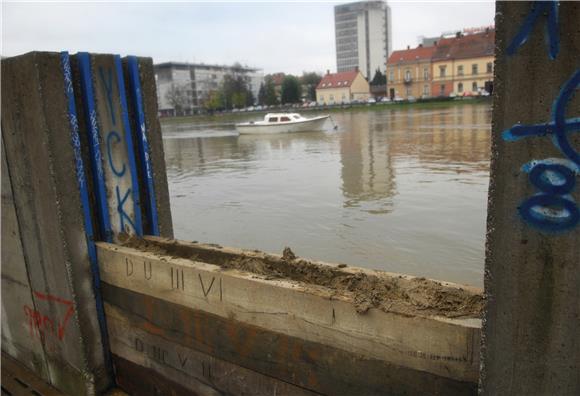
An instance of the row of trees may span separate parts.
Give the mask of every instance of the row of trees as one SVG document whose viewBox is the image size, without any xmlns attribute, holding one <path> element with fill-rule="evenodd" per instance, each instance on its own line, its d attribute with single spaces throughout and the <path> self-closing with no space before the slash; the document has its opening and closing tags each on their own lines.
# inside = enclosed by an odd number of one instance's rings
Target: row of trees
<svg viewBox="0 0 580 396">
<path fill-rule="evenodd" d="M 256 102 L 254 96 L 244 75 L 240 73 L 234 73 L 223 76 L 224 78 L 218 89 L 208 91 L 203 97 L 199 98 L 199 105 L 206 110 L 211 112 L 217 110 L 240 108 L 253 105 Z M 175 110 L 177 116 L 184 114 L 185 109 L 191 108 L 193 104 L 193 92 L 189 91 L 187 86 L 172 84 L 170 88 L 166 93 L 166 99 Z"/>
<path fill-rule="evenodd" d="M 285 75 L 277 91 L 273 76 L 268 74 L 265 78 L 265 82 L 261 84 L 258 96 L 258 104 L 263 105 L 270 105 L 300 103 L 304 99 L 308 101 L 316 100 L 316 87 L 322 78 L 320 74 L 313 72 L 304 72 L 302 76 L 298 77 L 291 75 Z"/>
<path fill-rule="evenodd" d="M 281 85 L 277 88 L 273 75 L 266 75 L 264 83 L 260 85 L 257 101 L 259 105 L 273 105 L 299 103 L 303 100 L 316 101 L 316 88 L 323 76 L 315 72 L 304 72 L 302 76 L 298 77 L 291 75 L 284 76 Z M 255 99 L 244 74 L 235 72 L 225 76 L 218 89 L 209 91 L 206 96 L 200 99 L 200 105 L 208 111 L 247 107 L 255 104 Z M 183 114 L 184 109 L 191 107 L 192 94 L 183 87 L 173 84 L 167 94 L 166 98 L 175 109 L 177 114 Z M 377 69 L 369 85 L 386 85 L 386 76 Z"/>
<path fill-rule="evenodd" d="M 254 96 L 246 80 L 243 75 L 225 75 L 219 89 L 210 91 L 206 96 L 207 97 L 201 99 L 201 103 L 202 107 L 209 111 L 214 111 L 220 109 L 225 109 L 240 108 L 253 105 L 255 100 Z"/>
</svg>

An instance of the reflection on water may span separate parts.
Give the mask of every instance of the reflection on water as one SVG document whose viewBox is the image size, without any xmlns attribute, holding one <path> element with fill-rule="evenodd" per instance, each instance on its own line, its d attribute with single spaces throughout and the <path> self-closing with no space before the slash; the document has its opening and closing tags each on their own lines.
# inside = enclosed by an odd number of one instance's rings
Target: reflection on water
<svg viewBox="0 0 580 396">
<path fill-rule="evenodd" d="M 164 139 L 175 231 L 178 238 L 277 252 L 289 245 L 300 256 L 477 285 L 482 285 L 486 206 L 489 165 L 491 112 L 488 105 L 461 105 L 439 110 L 412 109 L 347 112 L 332 115 L 339 128 L 336 132 L 329 125 L 326 132 L 263 136 L 237 136 L 232 122 L 164 125 Z"/>
</svg>

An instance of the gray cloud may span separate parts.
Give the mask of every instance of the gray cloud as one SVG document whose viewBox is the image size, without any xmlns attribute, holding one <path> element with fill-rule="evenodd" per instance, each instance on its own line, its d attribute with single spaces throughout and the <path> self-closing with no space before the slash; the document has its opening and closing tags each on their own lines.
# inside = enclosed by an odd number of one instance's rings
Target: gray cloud
<svg viewBox="0 0 580 396">
<path fill-rule="evenodd" d="M 153 57 L 156 62 L 173 60 L 231 64 L 236 61 L 261 68 L 267 73 L 280 71 L 298 73 L 307 70 L 322 71 L 335 68 L 333 6 L 339 2 L 195 3 L 168 3 L 52 2 L 30 3 L 3 2 L 2 56 L 11 56 L 34 50 L 59 51 L 63 50 L 131 54 Z M 435 35 L 443 31 L 493 23 L 494 7 L 493 2 L 389 2 L 392 8 L 394 49 L 417 45 L 418 35 Z"/>
</svg>

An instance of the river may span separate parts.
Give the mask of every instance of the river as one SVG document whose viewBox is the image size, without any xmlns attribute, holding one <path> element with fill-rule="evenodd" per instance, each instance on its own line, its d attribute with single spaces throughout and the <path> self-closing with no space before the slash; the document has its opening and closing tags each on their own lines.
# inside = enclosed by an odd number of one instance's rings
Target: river
<svg viewBox="0 0 580 396">
<path fill-rule="evenodd" d="M 288 245 L 298 256 L 314 259 L 456 282 L 481 287 L 483 282 L 485 227 L 489 173 L 491 110 L 489 104 L 481 104 L 464 104 L 435 109 L 381 107 L 332 113 L 337 130 L 329 123 L 325 132 L 264 136 L 238 136 L 230 119 L 217 117 L 211 121 L 205 118 L 188 122 L 166 122 L 162 124 L 174 229 L 176 238 L 279 253 Z M 245 114 L 236 121 L 259 117 Z"/>
</svg>

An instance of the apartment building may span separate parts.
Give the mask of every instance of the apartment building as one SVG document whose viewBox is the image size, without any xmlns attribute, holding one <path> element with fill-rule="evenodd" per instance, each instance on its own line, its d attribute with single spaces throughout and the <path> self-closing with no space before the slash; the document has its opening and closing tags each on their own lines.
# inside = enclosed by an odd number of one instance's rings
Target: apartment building
<svg viewBox="0 0 580 396">
<path fill-rule="evenodd" d="M 416 48 L 409 47 L 405 50 L 394 51 L 389 58 L 387 62 L 387 95 L 392 100 L 396 99 L 425 98 L 431 96 L 431 83 L 432 77 L 431 58 L 436 47 L 425 47 L 421 44 Z"/>
<path fill-rule="evenodd" d="M 353 101 L 366 101 L 370 96 L 370 89 L 369 84 L 360 71 L 354 70 L 344 72 L 332 73 L 328 72 L 321 80 L 316 88 L 316 101 L 319 103 L 333 105 L 331 104 L 349 103 Z"/>
<path fill-rule="evenodd" d="M 385 1 L 363 1 L 338 5 L 334 7 L 335 21 L 335 33 L 337 68 L 337 72 L 345 72 L 358 68 L 367 80 L 372 78 L 377 69 L 384 73 L 386 61 L 391 51 L 391 13 L 390 8 Z"/>
<path fill-rule="evenodd" d="M 211 92 L 218 90 L 226 75 L 241 75 L 245 80 L 256 101 L 260 86 L 264 79 L 263 73 L 261 69 L 254 68 L 237 65 L 229 66 L 170 62 L 158 64 L 154 66 L 160 115 L 189 115 L 200 109 Z M 179 100 L 174 96 L 179 94 Z"/>
<path fill-rule="evenodd" d="M 442 39 L 437 44 L 431 60 L 433 73 L 432 86 L 432 96 L 447 96 L 451 95 L 462 96 L 476 95 L 484 92 L 491 93 L 493 89 L 493 72 L 495 41 L 495 30 L 489 29 L 483 32 L 467 35 L 459 34 L 455 37 Z"/>
</svg>

